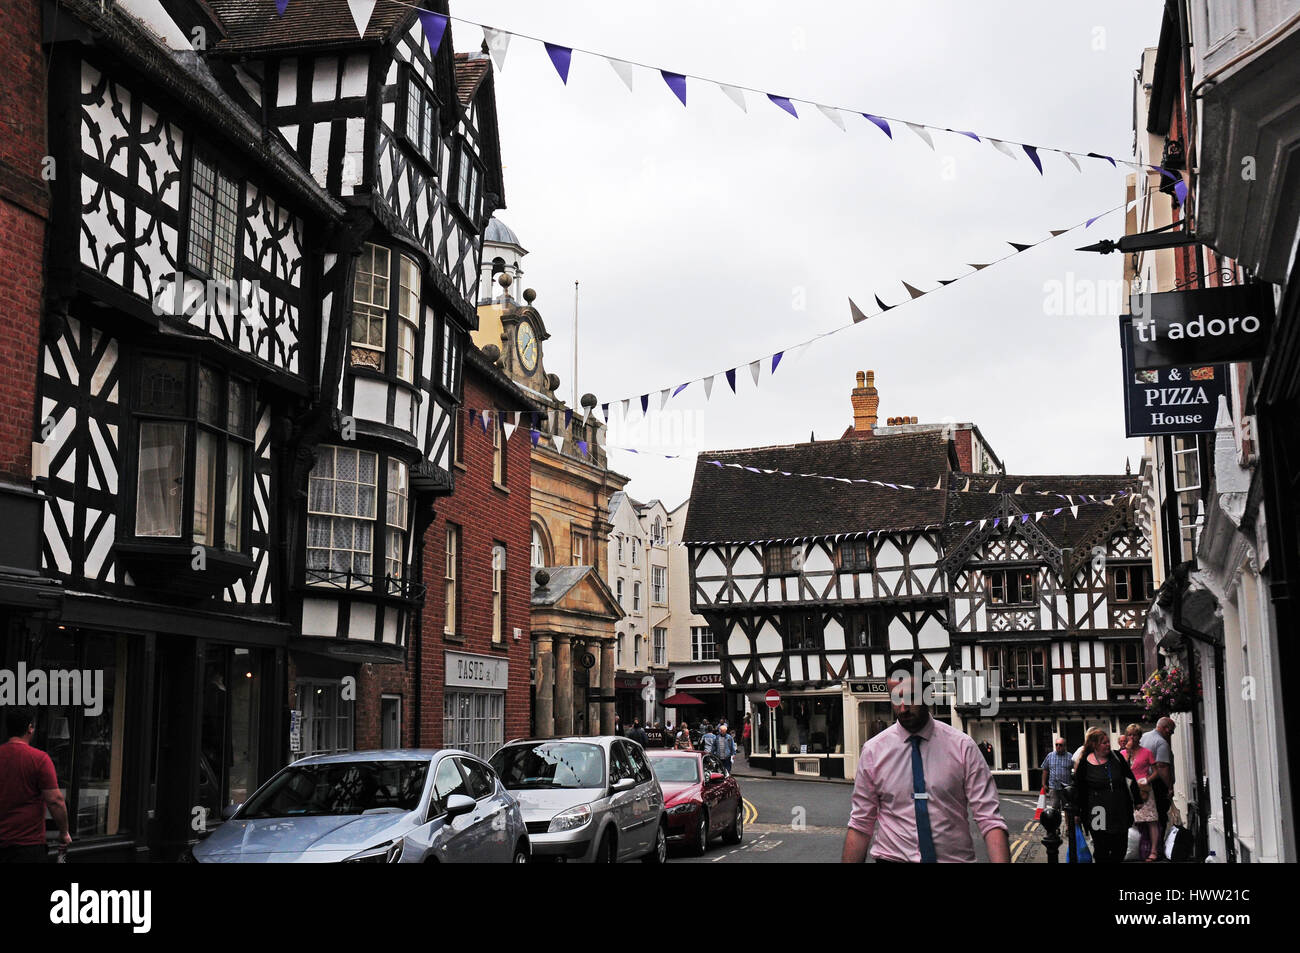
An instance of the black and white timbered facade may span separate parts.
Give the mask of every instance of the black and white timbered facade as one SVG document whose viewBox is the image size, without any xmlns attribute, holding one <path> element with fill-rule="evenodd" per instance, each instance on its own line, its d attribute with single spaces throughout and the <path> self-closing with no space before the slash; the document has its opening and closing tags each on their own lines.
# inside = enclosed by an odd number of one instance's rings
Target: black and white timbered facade
<svg viewBox="0 0 1300 953">
<path fill-rule="evenodd" d="M 885 680 L 896 669 L 946 676 L 951 665 L 946 582 L 941 569 L 944 551 L 940 530 L 945 494 L 940 488 L 957 461 L 943 435 L 935 431 L 708 454 L 725 466 L 701 463 L 697 467 L 684 538 L 690 552 L 691 606 L 713 629 L 732 715 L 744 710 L 746 698 L 761 722 L 754 734 L 756 758 L 767 759 L 774 743 L 776 761 L 784 770 L 851 778 L 862 742 L 892 721 Z M 876 486 L 803 478 L 781 472 L 897 481 L 936 489 L 906 493 Z M 782 701 L 771 722 L 762 698 L 769 689 L 779 690 Z"/>
<path fill-rule="evenodd" d="M 339 698 L 316 710 L 301 685 L 339 684 L 362 663 L 402 661 L 410 622 L 421 604 L 421 536 L 436 499 L 452 490 L 452 441 L 466 335 L 475 325 L 480 232 L 503 194 L 490 69 L 486 58 L 453 56 L 450 32 L 434 56 L 412 7 L 382 4 L 359 39 L 345 0 L 299 0 L 281 21 L 272 0 L 171 0 L 125 9 L 91 0 L 46 0 L 52 212 L 45 272 L 46 300 L 33 420 L 33 477 L 45 501 L 39 566 L 50 584 L 48 604 L 0 642 L 4 667 L 97 669 L 107 676 L 104 714 L 52 710 L 39 728 L 63 780 L 78 842 L 107 856 L 175 856 L 228 805 L 239 802 L 298 750 L 304 732 L 319 742 L 344 715 Z"/>
<path fill-rule="evenodd" d="M 956 684 L 956 712 L 967 730 L 993 760 L 994 777 L 1001 786 L 1021 790 L 1039 787 L 1041 764 L 1058 736 L 1064 737 L 1071 752 L 1081 744 L 1087 727 L 1103 727 L 1114 737 L 1130 723 L 1142 721 L 1140 689 L 1148 673 L 1142 645 L 1147 607 L 1152 598 L 1150 542 L 1133 516 L 1139 482 L 1125 477 L 999 477 L 954 475 L 952 485 L 965 491 L 951 494 L 944 573 L 949 583 L 951 629 L 958 670 L 968 674 Z M 1040 519 L 1025 515 L 1061 509 Z"/>
</svg>

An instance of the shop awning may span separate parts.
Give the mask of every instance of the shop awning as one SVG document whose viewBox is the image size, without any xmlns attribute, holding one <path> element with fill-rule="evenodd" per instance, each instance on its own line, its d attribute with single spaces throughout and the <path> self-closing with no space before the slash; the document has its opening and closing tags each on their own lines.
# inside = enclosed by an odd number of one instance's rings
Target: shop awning
<svg viewBox="0 0 1300 953">
<path fill-rule="evenodd" d="M 679 692 L 664 699 L 662 704 L 666 707 L 680 707 L 705 704 L 701 700 L 687 693 Z"/>
</svg>

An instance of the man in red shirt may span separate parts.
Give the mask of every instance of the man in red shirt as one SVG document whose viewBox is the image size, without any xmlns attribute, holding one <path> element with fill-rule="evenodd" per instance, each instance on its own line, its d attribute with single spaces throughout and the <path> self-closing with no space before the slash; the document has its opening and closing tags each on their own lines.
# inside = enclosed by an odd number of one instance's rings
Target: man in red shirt
<svg viewBox="0 0 1300 953">
<path fill-rule="evenodd" d="M 46 861 L 45 811 L 46 807 L 60 829 L 60 844 L 66 847 L 71 841 L 66 807 L 52 761 L 46 753 L 30 746 L 35 730 L 33 714 L 25 708 L 7 707 L 4 712 L 6 743 L 0 745 L 0 863 L 40 863 Z"/>
</svg>

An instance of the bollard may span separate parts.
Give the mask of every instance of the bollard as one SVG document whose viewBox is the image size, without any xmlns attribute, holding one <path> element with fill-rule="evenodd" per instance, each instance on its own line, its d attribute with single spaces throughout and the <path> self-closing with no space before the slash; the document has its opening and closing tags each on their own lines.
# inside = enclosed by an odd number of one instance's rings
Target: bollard
<svg viewBox="0 0 1300 953">
<path fill-rule="evenodd" d="M 1060 814 L 1054 807 L 1043 810 L 1040 820 L 1041 826 L 1046 830 L 1041 842 L 1046 852 L 1046 862 L 1050 864 L 1059 863 L 1058 856 L 1058 851 L 1062 841 L 1060 834 Z"/>
</svg>

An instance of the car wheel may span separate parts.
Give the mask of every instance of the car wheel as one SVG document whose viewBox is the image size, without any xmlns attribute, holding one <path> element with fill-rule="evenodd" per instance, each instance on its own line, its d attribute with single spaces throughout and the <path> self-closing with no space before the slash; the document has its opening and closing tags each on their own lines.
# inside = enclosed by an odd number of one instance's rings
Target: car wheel
<svg viewBox="0 0 1300 953">
<path fill-rule="evenodd" d="M 522 841 L 516 846 L 512 862 L 518 864 L 525 864 L 531 861 L 530 853 L 526 844 Z"/>
<path fill-rule="evenodd" d="M 608 830 L 602 837 L 593 860 L 596 863 L 615 863 L 617 859 L 615 842 Z"/>
<path fill-rule="evenodd" d="M 728 844 L 740 844 L 743 838 L 744 809 L 743 803 L 738 805 L 734 822 L 723 836 L 724 842 Z"/>
<path fill-rule="evenodd" d="M 651 852 L 641 859 L 643 863 L 658 864 L 663 864 L 667 862 L 667 837 L 664 823 L 661 822 L 657 829 L 654 847 Z"/>
<path fill-rule="evenodd" d="M 691 851 L 694 856 L 701 856 L 707 851 L 709 836 L 709 821 L 707 809 L 701 808 L 698 817 L 698 821 L 691 847 Z"/>
</svg>

